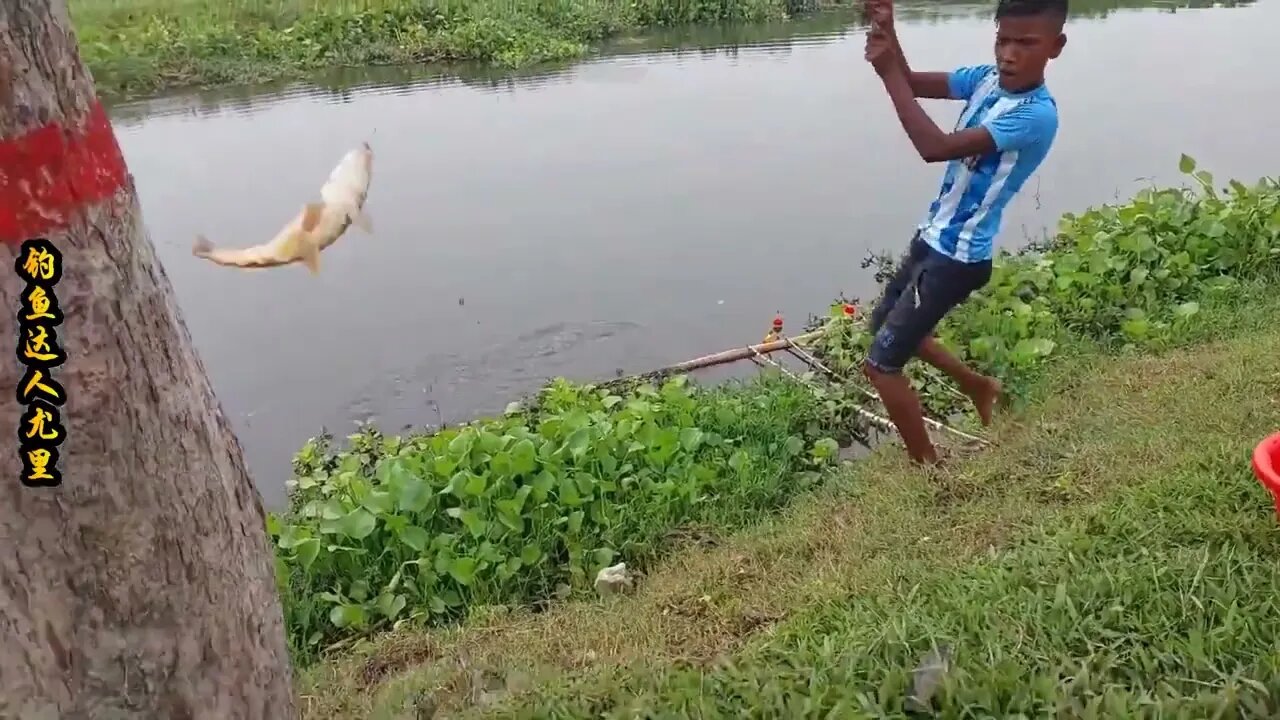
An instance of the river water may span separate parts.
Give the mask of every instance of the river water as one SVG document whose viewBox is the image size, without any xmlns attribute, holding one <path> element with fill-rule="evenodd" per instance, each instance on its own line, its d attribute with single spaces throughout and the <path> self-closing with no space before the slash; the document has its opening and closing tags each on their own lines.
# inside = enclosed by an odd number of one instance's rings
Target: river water
<svg viewBox="0 0 1280 720">
<path fill-rule="evenodd" d="M 188 325 L 268 506 L 281 507 L 292 454 L 323 426 L 341 437 L 369 419 L 388 431 L 496 412 L 555 375 L 592 380 L 652 368 L 760 339 L 776 310 L 795 328 L 839 293 L 875 295 L 871 272 L 858 264 L 869 250 L 900 249 L 936 191 L 942 168 L 918 161 L 863 53 L 864 35 L 847 16 L 828 15 L 786 25 L 686 32 L 615 45 L 598 60 L 511 75 L 464 69 L 459 77 L 428 68 L 349 70 L 320 76 L 311 84 L 232 89 L 173 96 L 113 108 L 117 132 L 136 180 L 153 241 L 175 288 Z M 1236 6 L 1128 8 L 1072 18 L 1064 55 L 1050 66 L 1049 85 L 1059 102 L 1062 123 L 1054 151 L 1006 215 L 1002 244 L 1009 249 L 1053 226 L 1060 213 L 1127 196 L 1147 182 L 1176 183 L 1178 155 L 1186 151 L 1219 177 L 1249 180 L 1275 172 L 1280 154 L 1270 139 L 1280 100 L 1274 27 L 1280 27 L 1280 1 Z M 353 230 L 323 255 L 319 277 L 299 266 L 251 272 L 215 266 L 189 255 L 197 232 L 224 246 L 263 243 L 311 198 L 344 151 L 367 138 L 376 152 L 369 206 L 375 234 Z M 990 60 L 993 34 L 988 5 L 933 4 L 899 10 L 900 36 L 914 68 L 943 68 Z M 924 101 L 943 127 L 953 124 L 959 104 Z"/>
</svg>

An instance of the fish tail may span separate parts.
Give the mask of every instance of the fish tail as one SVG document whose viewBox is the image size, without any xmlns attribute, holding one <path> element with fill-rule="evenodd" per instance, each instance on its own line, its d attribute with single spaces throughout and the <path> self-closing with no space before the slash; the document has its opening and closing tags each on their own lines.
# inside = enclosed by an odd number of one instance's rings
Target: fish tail
<svg viewBox="0 0 1280 720">
<path fill-rule="evenodd" d="M 207 238 L 202 235 L 198 235 L 193 245 L 192 250 L 193 255 L 200 257 L 206 257 L 213 251 L 214 247 L 212 243 Z"/>
</svg>

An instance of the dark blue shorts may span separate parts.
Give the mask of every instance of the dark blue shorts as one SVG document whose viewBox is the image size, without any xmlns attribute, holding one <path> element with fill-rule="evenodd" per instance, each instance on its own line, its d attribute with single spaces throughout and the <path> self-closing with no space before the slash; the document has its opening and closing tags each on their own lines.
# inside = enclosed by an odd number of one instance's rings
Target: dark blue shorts
<svg viewBox="0 0 1280 720">
<path fill-rule="evenodd" d="M 948 312 L 990 281 L 993 263 L 989 260 L 978 263 L 965 263 L 946 256 L 930 247 L 917 233 L 912 238 L 906 258 L 900 264 L 870 318 L 870 329 L 875 334 L 866 363 L 885 373 L 899 373 L 924 340 L 929 337 L 938 323 Z"/>
</svg>

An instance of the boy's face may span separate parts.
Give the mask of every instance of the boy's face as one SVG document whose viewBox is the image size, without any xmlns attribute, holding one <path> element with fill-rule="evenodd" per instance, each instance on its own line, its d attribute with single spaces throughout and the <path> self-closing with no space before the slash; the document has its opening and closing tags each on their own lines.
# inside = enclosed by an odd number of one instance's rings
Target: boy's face
<svg viewBox="0 0 1280 720">
<path fill-rule="evenodd" d="M 995 46 L 995 55 L 1001 87 L 1009 91 L 1023 91 L 1043 82 L 1045 68 L 1049 60 L 1058 57 L 1066 43 L 1066 37 L 1061 30 L 1061 24 L 1048 15 L 1006 17 L 998 19 Z"/>
</svg>

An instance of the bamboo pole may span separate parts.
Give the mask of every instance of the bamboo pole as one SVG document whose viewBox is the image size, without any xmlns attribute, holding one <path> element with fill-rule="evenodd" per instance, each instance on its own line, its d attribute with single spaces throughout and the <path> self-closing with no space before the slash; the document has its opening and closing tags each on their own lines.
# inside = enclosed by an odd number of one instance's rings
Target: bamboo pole
<svg viewBox="0 0 1280 720">
<path fill-rule="evenodd" d="M 818 330 L 793 337 L 719 352 L 682 362 L 659 371 L 664 372 L 681 373 L 712 366 L 729 363 L 758 355 L 764 355 L 789 348 L 820 336 L 822 331 Z"/>
<path fill-rule="evenodd" d="M 628 376 L 600 383 L 600 387 L 611 387 L 645 379 L 685 373 L 696 370 L 752 358 L 798 346 L 802 343 L 816 339 L 821 336 L 824 329 L 820 328 L 810 332 L 780 340 L 717 352 L 640 374 Z"/>
</svg>

